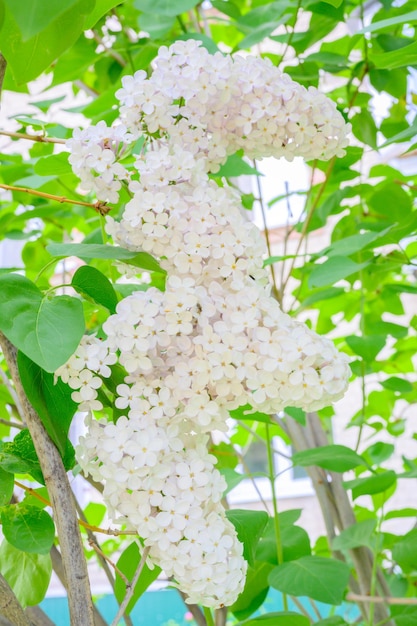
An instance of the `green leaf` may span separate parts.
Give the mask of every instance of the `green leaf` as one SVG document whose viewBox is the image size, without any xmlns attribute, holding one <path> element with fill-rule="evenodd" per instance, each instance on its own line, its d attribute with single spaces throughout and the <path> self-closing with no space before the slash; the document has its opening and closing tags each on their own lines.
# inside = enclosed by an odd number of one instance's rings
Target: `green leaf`
<svg viewBox="0 0 417 626">
<path fill-rule="evenodd" d="M 15 505 L 11 505 L 2 509 L 1 516 L 3 534 L 9 543 L 23 552 L 41 554 L 48 554 L 54 541 L 55 531 L 54 523 L 51 517 L 46 511 L 42 510 L 37 507 L 19 503 Z"/>
<path fill-rule="evenodd" d="M 271 416 L 264 413 L 259 412 L 255 410 L 248 404 L 247 405 L 243 405 L 235 409 L 229 411 L 230 415 L 233 419 L 238 420 L 257 421 L 270 424 L 272 423 Z"/>
<path fill-rule="evenodd" d="M 382 442 L 377 442 L 368 448 L 363 453 L 364 458 L 369 459 L 371 465 L 379 465 L 392 456 L 395 450 L 395 446 L 393 444 L 389 444 Z"/>
<path fill-rule="evenodd" d="M 394 546 L 392 552 L 392 557 L 406 573 L 415 571 L 417 560 L 417 529 L 412 529 L 399 540 Z"/>
<path fill-rule="evenodd" d="M 103 520 L 106 514 L 107 510 L 105 505 L 101 503 L 91 502 L 84 508 L 84 513 L 88 523 L 94 526 L 99 526 Z"/>
<path fill-rule="evenodd" d="M 215 177 L 235 177 L 243 175 L 253 175 L 262 176 L 262 174 L 257 170 L 249 164 L 238 154 L 233 154 L 228 157 L 226 162 L 220 167 L 219 171 L 212 175 Z"/>
<path fill-rule="evenodd" d="M 214 54 L 220 50 L 212 39 L 203 33 L 195 33 L 191 32 L 182 35 L 177 39 L 181 40 L 186 41 L 190 39 L 196 40 L 201 42 L 202 46 L 206 48 L 210 53 L 210 54 Z"/>
<path fill-rule="evenodd" d="M 39 289 L 29 280 L 21 275 L 14 274 L 0 275 L 0 329 L 13 344 L 40 367 L 48 372 L 53 372 L 68 360 L 75 351 L 85 331 L 83 311 L 81 301 L 69 296 L 58 296 L 51 298 L 45 297 Z"/>
<path fill-rule="evenodd" d="M 52 105 L 56 103 L 60 102 L 65 99 L 64 95 L 59 97 L 42 100 L 34 100 L 28 103 L 36 107 L 45 113 L 47 113 Z M 42 150 L 49 149 L 53 152 L 53 145 L 49 144 L 43 144 L 43 146 L 41 142 L 34 145 L 38 147 L 35 149 L 40 149 Z"/>
<path fill-rule="evenodd" d="M 63 151 L 62 153 L 50 155 L 42 158 L 37 161 L 34 166 L 34 170 L 36 174 L 43 176 L 57 175 L 58 176 L 67 174 L 72 172 L 71 166 L 68 161 L 69 154 Z"/>
<path fill-rule="evenodd" d="M 42 421 L 51 438 L 54 442 L 63 457 L 67 444 L 67 436 L 72 419 L 78 407 L 71 397 L 72 390 L 60 379 L 54 382 L 54 375 L 45 371 L 19 351 L 18 356 L 18 366 L 21 379 L 26 395 Z"/>
<path fill-rule="evenodd" d="M 0 507 L 9 504 L 10 501 L 13 494 L 14 486 L 14 477 L 13 473 L 6 471 L 0 467 Z"/>
<path fill-rule="evenodd" d="M 362 142 L 376 149 L 377 145 L 377 129 L 374 118 L 367 109 L 363 109 L 351 119 L 353 134 Z"/>
<path fill-rule="evenodd" d="M 417 118 L 415 118 L 410 126 L 404 130 L 398 133 L 391 137 L 385 142 L 379 146 L 379 149 L 391 144 L 395 143 L 399 143 L 410 140 L 410 139 L 414 139 L 417 133 Z"/>
<path fill-rule="evenodd" d="M 241 15 L 239 8 L 230 0 L 212 0 L 211 5 L 218 11 L 227 15 L 233 19 L 238 19 Z"/>
<path fill-rule="evenodd" d="M 368 519 L 357 523 L 356 523 L 342 531 L 339 535 L 334 538 L 332 545 L 333 550 L 349 550 L 361 546 L 367 546 L 371 548 L 372 546 L 371 538 L 375 530 L 377 522 L 375 519 Z"/>
<path fill-rule="evenodd" d="M 272 612 L 246 621 L 241 623 L 241 626 L 310 626 L 310 620 L 305 616 L 289 611 L 284 611 L 282 612 Z"/>
<path fill-rule="evenodd" d="M 360 264 L 356 263 L 348 257 L 338 256 L 335 255 L 331 257 L 325 262 L 315 266 L 309 277 L 308 283 L 310 288 L 318 287 L 322 287 L 333 284 L 354 274 L 369 265 L 370 261 L 367 261 Z"/>
<path fill-rule="evenodd" d="M 199 0 L 177 0 L 173 2 L 170 0 L 135 0 L 134 5 L 135 3 L 136 8 L 145 13 L 168 16 L 175 16 L 194 8 L 199 2 Z"/>
<path fill-rule="evenodd" d="M 321 0 L 324 2 L 333 6 L 334 7 L 339 8 L 337 7 L 341 6 L 344 0 Z"/>
<path fill-rule="evenodd" d="M 229 467 L 224 467 L 220 469 L 220 472 L 226 481 L 227 487 L 224 493 L 226 495 L 245 479 L 247 478 L 247 476 L 238 472 L 233 469 Z"/>
<path fill-rule="evenodd" d="M 402 24 L 409 24 L 417 21 L 417 10 L 405 13 L 405 14 L 371 23 L 371 24 L 358 31 L 357 34 L 363 34 L 371 32 L 376 32 L 395 25 Z"/>
<path fill-rule="evenodd" d="M 93 10 L 87 15 L 84 26 L 84 30 L 88 30 L 93 28 L 99 19 L 102 17 L 112 9 L 119 5 L 123 4 L 126 0 L 95 0 L 95 5 Z"/>
<path fill-rule="evenodd" d="M 414 41 L 407 46 L 388 52 L 370 54 L 370 60 L 377 68 L 388 69 L 392 69 L 410 66 L 411 65 L 415 65 L 417 61 L 417 42 Z"/>
<path fill-rule="evenodd" d="M 269 580 L 271 586 L 284 593 L 297 596 L 305 596 L 324 603 L 335 605 L 341 604 L 350 574 L 350 568 L 344 563 L 336 560 L 314 556 L 305 556 L 300 559 L 279 565 L 270 573 Z"/>
<path fill-rule="evenodd" d="M 5 17 L 1 31 L 2 52 L 12 71 L 15 81 L 19 84 L 25 83 L 37 77 L 63 52 L 73 44 L 83 31 L 85 16 L 94 5 L 94 0 L 78 0 L 78 2 L 62 13 L 43 30 L 26 41 L 23 42 L 19 26 L 9 11 L 5 11 Z M 44 5 L 43 0 L 37 0 Z"/>
<path fill-rule="evenodd" d="M 46 250 L 53 256 L 58 257 L 77 256 L 82 259 L 110 259 L 124 261 L 147 270 L 165 273 L 156 260 L 149 254 L 145 252 L 133 252 L 120 247 L 101 244 L 84 244 L 51 244 L 46 246 Z"/>
<path fill-rule="evenodd" d="M 134 542 L 125 549 L 117 561 L 117 568 L 131 581 L 136 571 L 141 558 L 141 554 L 138 545 Z M 160 568 L 156 566 L 151 570 L 146 563 L 135 587 L 134 592 L 125 612 L 129 614 L 142 594 L 147 590 L 151 583 L 155 581 L 161 572 Z M 124 581 L 118 574 L 116 569 L 115 588 L 115 595 L 118 602 L 121 603 L 125 596 L 126 590 L 126 586 Z"/>
<path fill-rule="evenodd" d="M 335 472 L 343 472 L 348 471 L 356 467 L 364 465 L 364 459 L 355 452 L 346 446 L 334 444 L 334 445 L 323 446 L 295 453 L 292 458 L 294 464 L 305 467 L 316 465 Z"/>
<path fill-rule="evenodd" d="M 396 510 L 392 510 L 388 512 L 384 515 L 384 519 L 386 520 L 407 517 L 413 517 L 411 518 L 417 517 L 417 509 L 415 508 L 403 508 L 405 509 Z"/>
<path fill-rule="evenodd" d="M 391 607 L 391 615 L 394 619 L 396 626 L 415 626 L 417 622 L 417 606 L 395 606 L 395 605 Z"/>
<path fill-rule="evenodd" d="M 17 2 L 14 0 L 3 0 L 12 14 L 20 30 L 23 42 L 43 30 L 53 21 L 63 13 L 75 5 L 79 0 L 50 0 L 46 3 L 42 0 L 20 0 Z"/>
<path fill-rule="evenodd" d="M 286 407 L 284 411 L 284 412 L 296 421 L 303 426 L 307 425 L 306 424 L 306 415 L 304 410 L 300 408 L 294 407 Z"/>
<path fill-rule="evenodd" d="M 267 563 L 262 563 L 256 562 L 254 567 L 248 567 L 245 583 L 245 587 L 235 602 L 230 609 L 237 619 L 242 620 L 247 618 L 255 612 L 263 603 L 268 593 L 269 589 L 268 577 L 274 566 Z"/>
<path fill-rule="evenodd" d="M 311 554 L 311 549 L 309 537 L 306 531 L 301 527 L 294 525 L 287 525 L 282 523 L 281 518 L 279 514 L 283 558 L 284 562 L 295 560 Z M 277 550 L 275 530 L 271 520 L 268 528 L 258 545 L 256 555 L 256 559 L 260 561 L 265 561 L 273 565 L 278 565 L 277 556 Z"/>
<path fill-rule="evenodd" d="M 280 25 L 286 23 L 290 15 L 291 14 L 287 13 L 272 21 L 266 22 L 256 27 L 245 37 L 238 43 L 237 47 L 239 50 L 251 48 L 255 45 L 271 35 Z"/>
<path fill-rule="evenodd" d="M 320 622 L 315 622 L 315 626 L 349 626 L 348 624 L 342 617 L 338 616 L 331 616 L 333 617 L 326 618 L 323 620 L 318 621 Z"/>
<path fill-rule="evenodd" d="M 249 564 L 253 566 L 255 559 L 256 548 L 268 521 L 268 514 L 263 511 L 255 511 L 238 509 L 226 510 L 226 515 L 228 519 L 235 527 L 239 541 L 243 544 L 244 548 L 243 556 Z"/>
<path fill-rule="evenodd" d="M 344 483 L 345 489 L 352 489 L 352 496 L 354 500 L 361 495 L 371 495 L 383 492 L 385 491 L 395 484 L 397 477 L 395 472 L 390 470 L 385 472 L 367 477 L 355 479 Z"/>
<path fill-rule="evenodd" d="M 349 236 L 345 238 L 337 240 L 328 248 L 323 251 L 323 254 L 329 257 L 334 255 L 345 256 L 349 256 L 368 247 L 369 245 L 385 235 L 391 230 L 392 226 L 380 232 L 367 232 Z"/>
<path fill-rule="evenodd" d="M 370 362 L 374 361 L 377 355 L 385 345 L 387 337 L 379 335 L 372 335 L 363 337 L 354 335 L 352 335 L 345 338 L 345 341 L 355 354 L 359 355 L 363 360 L 370 363 Z"/>
<path fill-rule="evenodd" d="M 75 273 L 72 279 L 71 284 L 79 294 L 89 296 L 95 302 L 107 308 L 111 313 L 115 313 L 118 300 L 117 295 L 112 285 L 105 275 L 96 268 L 88 266 L 81 266 Z"/>
<path fill-rule="evenodd" d="M 152 39 L 157 39 L 166 36 L 173 27 L 175 23 L 175 17 L 163 15 L 157 13 L 153 14 L 149 13 L 142 13 L 139 17 L 141 29 L 148 33 Z"/>
<path fill-rule="evenodd" d="M 403 378 L 395 377 L 391 377 L 380 383 L 384 388 L 404 394 L 405 393 L 409 393 L 413 391 L 413 385 L 407 380 Z"/>
<path fill-rule="evenodd" d="M 38 458 L 36 453 L 32 439 L 28 429 L 22 429 L 15 437 L 13 441 L 4 443 L 0 441 L 0 465 L 6 472 L 22 474 L 28 473 L 40 483 L 44 485 L 44 481 Z"/>
<path fill-rule="evenodd" d="M 12 589 L 23 608 L 39 604 L 44 598 L 49 585 L 52 572 L 52 566 L 51 559 L 49 554 L 39 554 L 23 552 L 13 546 L 4 539 L 0 547 L 0 571 Z"/>
</svg>

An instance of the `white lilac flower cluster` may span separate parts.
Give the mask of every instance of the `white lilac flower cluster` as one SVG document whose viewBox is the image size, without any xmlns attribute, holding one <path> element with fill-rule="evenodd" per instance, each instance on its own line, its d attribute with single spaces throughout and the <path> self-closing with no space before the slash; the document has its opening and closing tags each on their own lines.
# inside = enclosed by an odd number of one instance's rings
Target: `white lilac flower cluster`
<svg viewBox="0 0 417 626">
<path fill-rule="evenodd" d="M 104 497 L 113 518 L 136 530 L 150 549 L 150 559 L 173 578 L 190 602 L 215 607 L 232 604 L 243 587 L 246 569 L 242 548 L 221 504 L 225 483 L 207 449 L 211 430 L 225 430 L 230 410 L 248 404 L 257 410 L 273 414 L 290 405 L 313 411 L 342 397 L 350 369 L 331 342 L 284 314 L 270 292 L 262 260 L 266 250 L 259 231 L 242 217 L 238 196 L 225 183 L 219 187 L 207 174 L 217 169 L 229 154 L 242 147 L 249 156 L 326 157 L 343 154 L 347 128 L 333 104 L 315 90 L 305 90 L 263 59 L 211 55 L 192 40 L 160 49 L 151 79 L 143 71 L 124 79 L 118 94 L 123 125 L 108 129 L 103 125 L 80 132 L 70 142 L 74 171 L 104 199 L 112 200 L 122 179 L 126 180 L 132 195 L 119 221 L 107 217 L 107 230 L 115 242 L 131 250 L 145 250 L 155 256 L 167 273 L 165 293 L 153 287 L 124 298 L 102 327 L 108 338 L 85 337 L 73 357 L 56 372 L 73 390 L 80 409 L 90 411 L 87 434 L 81 439 L 77 452 L 80 465 L 97 480 L 104 480 Z M 101 409 L 100 388 L 111 376 L 116 361 L 125 373 L 116 388 L 114 403 L 121 417 L 114 423 L 106 418 L 93 419 L 90 412 Z M 132 176 L 117 161 L 123 144 L 142 137 L 147 147 L 136 160 Z"/>
</svg>

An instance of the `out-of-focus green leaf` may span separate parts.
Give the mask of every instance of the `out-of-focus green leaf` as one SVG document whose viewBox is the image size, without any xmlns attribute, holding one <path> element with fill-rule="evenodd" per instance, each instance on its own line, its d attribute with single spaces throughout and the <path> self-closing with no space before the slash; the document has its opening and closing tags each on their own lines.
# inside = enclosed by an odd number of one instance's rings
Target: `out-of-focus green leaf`
<svg viewBox="0 0 417 626">
<path fill-rule="evenodd" d="M 94 0 L 80 0 L 63 12 L 43 30 L 25 41 L 23 41 L 19 27 L 14 18 L 9 11 L 5 11 L 5 17 L 1 31 L 2 51 L 13 73 L 14 78 L 18 84 L 25 83 L 36 78 L 63 52 L 73 44 L 80 35 L 84 27 L 85 15 L 94 7 Z"/>
<path fill-rule="evenodd" d="M 375 519 L 369 519 L 358 522 L 350 526 L 344 530 L 337 536 L 334 539 L 332 543 L 332 548 L 335 550 L 349 550 L 357 547 L 364 546 L 372 547 L 371 538 L 375 530 L 377 522 Z"/>
<path fill-rule="evenodd" d="M 395 472 L 390 470 L 385 472 L 367 477 L 358 478 L 344 483 L 346 489 L 352 489 L 352 496 L 354 499 L 362 495 L 371 495 L 380 493 L 386 491 L 393 485 L 394 485 L 397 479 Z"/>
<path fill-rule="evenodd" d="M 3 540 L 0 547 L 0 570 L 12 589 L 23 608 L 38 605 L 44 598 L 49 585 L 52 572 L 52 564 L 50 554 L 40 554 L 24 552 L 14 547 L 8 541 Z"/>
<path fill-rule="evenodd" d="M 365 360 L 363 361 L 372 362 L 385 345 L 387 339 L 383 336 L 377 335 L 372 335 L 363 337 L 358 335 L 352 335 L 345 338 L 346 342 L 353 351 Z"/>
<path fill-rule="evenodd" d="M 62 14 L 77 4 L 78 0 L 48 0 L 47 4 L 42 0 L 20 0 L 16 2 L 13 0 L 3 0 L 5 4 L 12 14 L 19 28 L 23 42 L 26 41 L 46 28 L 52 22 Z"/>
<path fill-rule="evenodd" d="M 177 0 L 173 2 L 170 0 L 135 0 L 134 3 L 137 8 L 144 13 L 155 14 L 174 17 L 193 8 L 198 4 L 199 0 Z"/>
<path fill-rule="evenodd" d="M 93 10 L 87 15 L 84 26 L 84 30 L 92 29 L 100 18 L 110 11 L 112 9 L 118 6 L 123 4 L 126 0 L 95 0 L 95 4 Z"/>
<path fill-rule="evenodd" d="M 358 34 L 363 34 L 372 32 L 376 32 L 395 25 L 407 24 L 411 24 L 417 21 L 417 9 L 412 11 L 408 12 L 401 15 L 386 19 L 377 21 L 372 23 L 358 31 Z"/>
</svg>

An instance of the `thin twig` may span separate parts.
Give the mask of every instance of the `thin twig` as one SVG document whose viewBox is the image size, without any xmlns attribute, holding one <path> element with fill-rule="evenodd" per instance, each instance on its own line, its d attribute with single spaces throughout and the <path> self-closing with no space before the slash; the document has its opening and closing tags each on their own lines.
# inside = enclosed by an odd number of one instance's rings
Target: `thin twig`
<svg viewBox="0 0 417 626">
<path fill-rule="evenodd" d="M 23 424 L 19 422 L 16 422 L 0 418 L 0 424 L 7 426 L 11 428 L 14 428 L 22 430 L 23 429 L 27 427 Z"/>
<path fill-rule="evenodd" d="M 114 619 L 111 624 L 111 626 L 117 626 L 119 622 L 122 618 L 130 601 L 132 598 L 137 583 L 145 565 L 150 550 L 150 546 L 146 546 L 143 551 L 142 556 L 137 569 L 131 582 L 126 588 L 126 593 L 123 601 Z"/>
<path fill-rule="evenodd" d="M 53 200 L 60 203 L 68 203 L 81 206 L 91 207 L 98 211 L 102 215 L 107 215 L 111 209 L 106 202 L 98 201 L 94 203 L 86 202 L 68 198 L 64 196 L 59 196 L 36 190 L 8 185 L 4 184 L 0 184 L 0 188 L 11 191 L 18 192 L 27 193 L 31 195 L 38 196 L 44 198 Z"/>
<path fill-rule="evenodd" d="M 348 593 L 345 599 L 350 602 L 361 602 L 378 603 L 382 603 L 390 605 L 417 605 L 417 598 L 407 597 L 389 597 L 374 596 L 362 595 L 354 593 Z"/>
<path fill-rule="evenodd" d="M 121 571 L 113 561 L 103 552 L 94 538 L 93 536 L 88 542 L 90 546 L 97 554 L 100 558 L 100 560 L 103 560 L 109 564 L 114 570 L 118 576 L 122 579 L 126 586 L 130 586 L 130 583 L 126 576 Z M 110 583 L 114 590 L 114 579 Z"/>
<path fill-rule="evenodd" d="M 51 137 L 47 137 L 43 135 L 33 135 L 25 133 L 16 132 L 8 131 L 0 131 L 0 136 L 5 136 L 18 139 L 24 139 L 32 141 L 44 143 L 48 143 L 65 144 L 67 140 Z"/>
</svg>

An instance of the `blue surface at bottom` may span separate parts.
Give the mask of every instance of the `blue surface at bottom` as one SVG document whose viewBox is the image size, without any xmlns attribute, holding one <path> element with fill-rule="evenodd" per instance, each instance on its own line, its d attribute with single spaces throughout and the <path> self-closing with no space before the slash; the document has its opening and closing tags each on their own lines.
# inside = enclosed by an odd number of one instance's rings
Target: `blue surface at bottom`
<svg viewBox="0 0 417 626">
<path fill-rule="evenodd" d="M 194 626 L 195 622 L 187 618 L 187 608 L 178 593 L 175 589 L 165 589 L 156 591 L 148 591 L 141 597 L 131 613 L 131 618 L 134 626 Z M 43 601 L 41 606 L 45 612 L 57 626 L 70 626 L 68 606 L 66 597 L 48 598 Z M 113 595 L 104 595 L 96 599 L 96 605 L 105 620 L 110 624 L 116 615 L 118 606 Z M 258 615 L 283 610 L 282 597 L 278 591 L 270 589 L 268 596 L 260 609 L 253 615 Z M 335 614 L 342 616 L 348 623 L 352 623 L 358 615 L 357 606 L 344 604 L 337 608 Z M 319 603 L 315 603 L 323 619 L 330 614 L 331 606 Z M 312 608 L 310 602 L 307 598 L 299 598 L 304 608 L 313 616 Z M 300 611 L 290 601 L 289 610 Z M 236 622 L 230 615 L 230 625 Z"/>
</svg>

